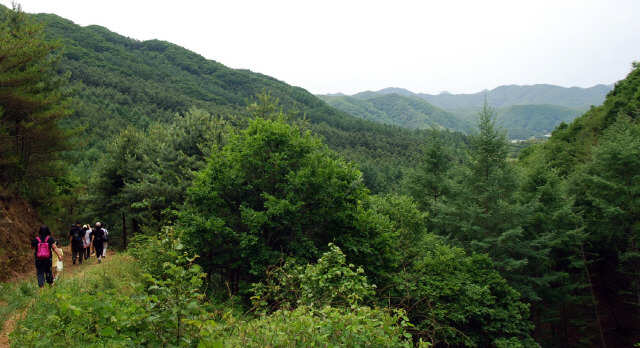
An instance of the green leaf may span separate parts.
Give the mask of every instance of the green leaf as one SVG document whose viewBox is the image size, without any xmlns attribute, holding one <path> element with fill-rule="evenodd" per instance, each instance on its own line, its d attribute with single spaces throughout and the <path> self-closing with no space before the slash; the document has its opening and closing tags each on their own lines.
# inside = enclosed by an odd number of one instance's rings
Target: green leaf
<svg viewBox="0 0 640 348">
<path fill-rule="evenodd" d="M 117 334 L 116 330 L 112 327 L 110 326 L 108 326 L 100 330 L 100 335 L 105 336 L 110 336 L 112 337 L 116 335 Z"/>
</svg>

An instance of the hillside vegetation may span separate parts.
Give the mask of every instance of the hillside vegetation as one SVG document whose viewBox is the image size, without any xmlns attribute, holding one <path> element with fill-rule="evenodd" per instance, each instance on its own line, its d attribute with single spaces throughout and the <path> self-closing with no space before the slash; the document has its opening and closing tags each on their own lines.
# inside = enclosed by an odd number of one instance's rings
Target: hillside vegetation
<svg viewBox="0 0 640 348">
<path fill-rule="evenodd" d="M 140 42 L 112 32 L 100 26 L 82 27 L 55 15 L 37 15 L 38 21 L 44 21 L 47 38 L 60 40 L 64 47 L 59 65 L 60 72 L 70 74 L 69 80 L 74 91 L 72 103 L 73 113 L 65 121 L 65 127 L 81 127 L 85 129 L 86 150 L 79 154 L 81 167 L 86 179 L 111 139 L 129 126 L 142 130 L 155 123 L 170 124 L 178 115 L 185 115 L 192 107 L 237 124 L 246 116 L 246 110 L 256 95 L 266 92 L 287 110 L 294 110 L 309 121 L 308 127 L 315 133 L 321 135 L 329 145 L 349 158 L 363 164 L 374 162 L 383 169 L 404 165 L 403 160 L 411 160 L 423 141 L 421 133 L 366 121 L 329 106 L 302 88 L 290 86 L 274 78 L 246 70 L 232 69 L 171 43 L 155 40 Z"/>
<path fill-rule="evenodd" d="M 396 94 L 404 96 L 416 96 L 434 105 L 448 110 L 462 108 L 477 107 L 481 106 L 485 98 L 496 108 L 501 108 L 516 105 L 534 105 L 547 104 L 568 107 L 578 107 L 587 108 L 592 105 L 600 105 L 604 100 L 607 93 L 612 90 L 613 85 L 598 85 L 588 88 L 573 87 L 569 88 L 545 84 L 520 86 L 516 85 L 500 86 L 493 89 L 471 94 L 453 94 L 445 92 L 435 95 L 420 93 L 416 93 L 400 88 L 388 88 L 378 91 L 370 91 L 358 93 L 352 96 L 358 98 L 370 98 L 376 96 L 388 94 Z"/>
<path fill-rule="evenodd" d="M 467 133 L 473 128 L 474 122 L 460 117 L 452 113 L 436 107 L 420 99 L 402 96 L 397 94 L 385 94 L 368 98 L 358 98 L 343 96 L 318 96 L 322 100 L 335 107 L 352 115 L 376 122 L 399 126 L 404 128 L 423 129 L 455 130 Z"/>
<path fill-rule="evenodd" d="M 592 105 L 600 105 L 612 87 L 600 85 L 588 89 L 578 88 L 565 88 L 548 85 L 536 85 L 534 86 L 502 86 L 490 91 L 466 95 L 456 95 L 444 93 L 439 95 L 418 94 L 399 88 L 389 88 L 374 92 L 370 91 L 358 93 L 352 96 L 332 95 L 319 96 L 322 100 L 341 110 L 362 118 L 382 123 L 417 129 L 446 129 L 469 133 L 476 121 L 477 114 L 485 98 L 494 107 L 499 126 L 504 127 L 510 139 L 543 138 L 562 122 L 570 122 L 583 113 Z"/>
<path fill-rule="evenodd" d="M 617 84 L 601 106 L 595 106 L 570 123 L 560 123 L 548 141 L 527 148 L 514 160 L 505 130 L 499 127 L 496 110 L 486 100 L 479 108 L 469 135 L 441 130 L 409 130 L 360 119 L 329 106 L 311 94 L 263 75 L 230 69 L 171 44 L 157 41 L 137 42 L 95 26 L 83 28 L 53 15 L 30 16 L 0 7 L 0 42 L 7 48 L 0 72 L 0 97 L 0 128 L 4 141 L 1 163 L 4 197 L 28 199 L 55 233 L 65 234 L 69 221 L 102 221 L 110 231 L 110 248 L 127 248 L 127 258 L 113 261 L 114 273 L 102 267 L 80 292 L 73 280 L 37 295 L 33 283 L 2 285 L 0 311 L 24 306 L 37 297 L 10 337 L 13 346 L 60 345 L 71 340 L 85 346 L 373 346 L 534 347 L 633 346 L 640 342 L 639 306 L 638 197 L 640 170 L 640 66 L 634 64 L 631 73 Z M 400 108 L 424 105 L 403 98 L 389 96 Z M 30 166 L 30 147 L 46 160 Z"/>
</svg>

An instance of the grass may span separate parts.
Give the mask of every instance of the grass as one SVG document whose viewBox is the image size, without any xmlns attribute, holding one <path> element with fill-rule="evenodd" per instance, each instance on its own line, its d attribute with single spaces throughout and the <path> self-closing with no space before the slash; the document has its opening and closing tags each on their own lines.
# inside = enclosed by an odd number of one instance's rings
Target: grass
<svg viewBox="0 0 640 348">
<path fill-rule="evenodd" d="M 41 343 L 48 342 L 54 346 L 65 343 L 62 341 L 56 341 L 54 336 L 41 340 L 43 326 L 49 329 L 56 329 L 56 324 L 64 321 L 60 314 L 69 314 L 73 317 L 79 317 L 83 310 L 91 311 L 91 306 L 99 306 L 98 302 L 108 294 L 112 297 L 122 296 L 126 297 L 134 293 L 133 282 L 140 277 L 140 273 L 136 267 L 133 259 L 125 254 L 117 254 L 109 257 L 109 261 L 98 264 L 95 259 L 81 266 L 66 266 L 53 287 L 46 285 L 40 292 L 35 279 L 30 279 L 14 284 L 6 283 L 0 284 L 0 319 L 3 325 L 6 320 L 25 310 L 25 315 L 21 315 L 15 322 L 16 330 L 10 335 L 12 346 L 32 346 L 35 341 Z M 78 310 L 77 300 L 86 302 L 89 307 Z M 67 267 L 78 267 L 71 273 Z"/>
<path fill-rule="evenodd" d="M 4 283 L 0 283 L 0 301 L 2 301 L 0 305 L 0 328 L 4 325 L 5 321 L 11 317 L 13 312 L 15 313 L 24 308 L 34 299 L 38 292 L 38 286 L 32 281 L 24 281 L 16 284 Z"/>
</svg>

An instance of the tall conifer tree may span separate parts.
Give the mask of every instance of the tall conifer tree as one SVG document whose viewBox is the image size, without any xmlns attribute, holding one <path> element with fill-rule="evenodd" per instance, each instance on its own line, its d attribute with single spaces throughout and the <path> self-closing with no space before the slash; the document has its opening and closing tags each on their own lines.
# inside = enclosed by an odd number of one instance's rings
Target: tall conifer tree
<svg viewBox="0 0 640 348">
<path fill-rule="evenodd" d="M 532 208 L 526 204 L 519 204 L 516 196 L 519 176 L 515 166 L 507 160 L 508 150 L 506 132 L 496 126 L 494 112 L 486 100 L 478 118 L 478 130 L 470 136 L 467 164 L 458 170 L 451 193 L 440 208 L 436 219 L 434 232 L 445 235 L 458 242 L 471 252 L 488 253 L 503 276 L 526 298 L 530 300 L 539 298 L 535 292 L 535 284 L 541 280 L 528 274 L 529 262 L 542 262 L 549 256 L 543 240 L 537 236 L 527 236 L 523 228 Z"/>
<path fill-rule="evenodd" d="M 72 133 L 60 127 L 60 121 L 70 113 L 67 108 L 68 100 L 63 90 L 68 78 L 58 75 L 55 69 L 59 56 L 55 53 L 60 47 L 58 43 L 45 41 L 42 24 L 37 23 L 22 12 L 18 5 L 12 11 L 0 6 L 0 184 L 6 188 L 17 190 L 30 184 L 29 180 L 40 180 L 57 175 L 53 165 L 59 158 L 59 153 L 70 148 L 68 140 Z"/>
</svg>

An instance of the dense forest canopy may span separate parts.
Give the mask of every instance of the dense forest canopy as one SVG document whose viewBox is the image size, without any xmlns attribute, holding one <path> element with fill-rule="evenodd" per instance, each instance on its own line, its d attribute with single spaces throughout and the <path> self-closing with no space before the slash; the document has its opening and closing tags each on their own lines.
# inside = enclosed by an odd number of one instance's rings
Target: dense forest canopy
<svg viewBox="0 0 640 348">
<path fill-rule="evenodd" d="M 308 327 L 331 331 L 346 321 L 356 335 L 311 334 L 303 339 L 322 345 L 342 345 L 511 347 L 632 346 L 640 341 L 640 272 L 638 191 L 640 183 L 640 66 L 636 63 L 627 77 L 616 84 L 601 106 L 594 106 L 577 119 L 556 127 L 549 140 L 523 149 L 518 158 L 513 158 L 505 129 L 497 121 L 497 113 L 487 98 L 469 126 L 469 136 L 447 130 L 412 130 L 367 121 L 335 109 L 304 90 L 251 71 L 230 69 L 165 41 L 134 41 L 97 26 L 80 27 L 55 15 L 29 16 L 0 6 L 0 137 L 2 189 L 32 200 L 45 220 L 63 232 L 70 220 L 106 222 L 113 246 L 123 243 L 125 230 L 135 235 L 131 253 L 142 276 L 122 290 L 126 297 L 105 303 L 97 313 L 120 313 L 117 321 L 80 327 L 67 315 L 57 335 L 63 338 L 83 329 L 82 343 L 161 345 L 191 346 L 209 344 L 249 345 L 268 340 L 287 346 L 302 336 L 284 334 L 291 328 Z M 27 346 L 44 337 L 57 343 L 55 336 L 40 331 L 15 341 Z M 416 102 L 397 95 L 389 96 L 400 108 Z M 223 316 L 219 308 L 231 308 Z"/>
<path fill-rule="evenodd" d="M 245 70 L 232 69 L 168 42 L 154 40 L 141 42 L 119 35 L 99 26 L 81 27 L 56 15 L 38 15 L 38 19 L 46 23 L 45 31 L 48 39 L 56 39 L 65 44 L 58 70 L 70 73 L 70 81 L 76 91 L 73 101 L 73 113 L 67 120 L 67 127 L 86 127 L 86 138 L 90 150 L 82 154 L 80 166 L 87 169 L 86 176 L 90 174 L 89 167 L 98 160 L 100 153 L 106 149 L 108 141 L 129 125 L 142 130 L 146 129 L 153 123 L 171 123 L 177 114 L 183 115 L 190 109 L 195 107 L 221 118 L 246 117 L 245 109 L 255 96 L 266 90 L 285 109 L 297 110 L 299 116 L 308 118 L 310 129 L 315 133 L 320 134 L 331 147 L 344 152 L 349 159 L 363 163 L 375 162 L 385 168 L 392 168 L 411 160 L 411 154 L 417 152 L 422 138 L 419 132 L 364 121 L 333 108 L 299 87 L 290 86 L 271 77 Z"/>
</svg>

